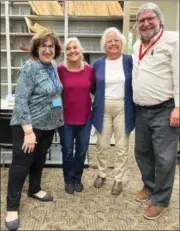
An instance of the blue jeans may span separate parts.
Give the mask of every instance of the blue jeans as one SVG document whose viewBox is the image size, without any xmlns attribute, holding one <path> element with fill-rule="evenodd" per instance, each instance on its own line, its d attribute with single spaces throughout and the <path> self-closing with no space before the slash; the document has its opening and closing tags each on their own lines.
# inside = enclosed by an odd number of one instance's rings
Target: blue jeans
<svg viewBox="0 0 180 231">
<path fill-rule="evenodd" d="M 89 120 L 86 124 L 80 125 L 72 125 L 66 124 L 58 129 L 58 130 L 60 137 L 60 143 L 62 147 L 63 163 L 63 171 L 64 179 L 65 183 L 69 183 L 73 184 L 76 182 L 81 182 L 81 178 L 83 173 L 85 159 L 88 148 L 90 135 L 91 125 L 91 120 Z"/>
<path fill-rule="evenodd" d="M 173 185 L 175 173 L 176 161 L 177 144 L 178 142 L 179 128 L 172 127 L 169 125 L 170 121 L 170 116 L 174 106 L 173 102 L 169 102 L 165 107 L 153 109 L 150 109 L 139 107 L 136 108 L 136 114 L 135 137 L 135 154 L 136 160 L 142 175 L 142 180 L 146 189 L 148 189 L 151 194 L 151 203 L 155 206 L 159 205 L 167 207 L 169 204 L 172 192 Z"/>
</svg>

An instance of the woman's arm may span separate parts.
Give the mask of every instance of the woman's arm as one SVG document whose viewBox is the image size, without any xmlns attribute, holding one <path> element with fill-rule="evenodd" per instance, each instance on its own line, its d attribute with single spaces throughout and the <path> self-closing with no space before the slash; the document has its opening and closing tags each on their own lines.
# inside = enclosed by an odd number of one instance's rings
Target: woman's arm
<svg viewBox="0 0 180 231">
<path fill-rule="evenodd" d="M 33 89 L 34 89 L 34 81 L 33 76 L 34 72 L 32 69 L 31 65 L 25 63 L 20 71 L 19 78 L 17 84 L 15 95 L 15 109 L 14 113 L 15 113 L 18 120 L 21 125 L 27 125 L 31 124 L 31 117 L 30 113 L 29 104 Z"/>
<path fill-rule="evenodd" d="M 26 152 L 31 152 L 33 151 L 35 146 L 36 140 L 35 134 L 34 134 L 31 122 L 31 117 L 30 113 L 29 104 L 33 89 L 34 89 L 34 78 L 33 80 L 34 71 L 31 65 L 26 63 L 22 68 L 20 72 L 19 78 L 17 84 L 15 96 L 15 111 L 16 115 L 20 121 L 20 123 L 24 131 L 24 143 L 22 147 L 25 153 Z"/>
</svg>

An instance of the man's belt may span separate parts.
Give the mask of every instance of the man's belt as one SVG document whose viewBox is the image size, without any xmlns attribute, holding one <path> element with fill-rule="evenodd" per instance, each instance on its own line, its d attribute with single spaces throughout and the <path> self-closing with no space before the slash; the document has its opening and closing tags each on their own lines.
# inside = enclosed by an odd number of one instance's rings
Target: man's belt
<svg viewBox="0 0 180 231">
<path fill-rule="evenodd" d="M 156 109 L 166 107 L 166 105 L 168 105 L 170 103 L 174 104 L 172 103 L 174 103 L 174 99 L 172 98 L 159 104 L 146 106 L 146 105 L 143 106 L 136 104 L 136 108 L 137 107 L 145 109 Z"/>
</svg>

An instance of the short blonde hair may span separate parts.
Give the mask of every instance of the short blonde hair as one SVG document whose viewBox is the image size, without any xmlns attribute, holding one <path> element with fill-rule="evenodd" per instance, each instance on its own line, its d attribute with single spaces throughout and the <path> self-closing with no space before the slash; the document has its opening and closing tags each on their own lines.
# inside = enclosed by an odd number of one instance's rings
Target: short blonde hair
<svg viewBox="0 0 180 231">
<path fill-rule="evenodd" d="M 101 50 L 106 53 L 105 51 L 106 39 L 108 34 L 111 33 L 115 33 L 120 39 L 122 43 L 122 52 L 123 52 L 126 45 L 126 39 L 124 35 L 115 27 L 112 27 L 108 28 L 104 31 L 102 36 L 101 39 L 100 43 L 101 47 Z"/>
<path fill-rule="evenodd" d="M 66 51 L 68 47 L 71 42 L 75 42 L 81 51 L 81 61 L 80 59 L 81 63 L 84 59 L 83 52 L 84 50 L 78 38 L 76 37 L 70 37 L 72 38 L 68 38 L 64 45 L 64 64 L 67 68 L 68 67 L 68 63 Z"/>
</svg>

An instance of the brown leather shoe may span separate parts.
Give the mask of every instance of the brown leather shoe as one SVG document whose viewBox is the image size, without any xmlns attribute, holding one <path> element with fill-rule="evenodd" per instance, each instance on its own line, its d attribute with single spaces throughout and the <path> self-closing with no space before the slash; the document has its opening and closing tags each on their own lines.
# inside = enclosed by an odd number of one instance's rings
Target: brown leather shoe
<svg viewBox="0 0 180 231">
<path fill-rule="evenodd" d="M 144 209 L 144 214 L 143 216 L 147 219 L 151 220 L 156 219 L 161 216 L 163 211 L 164 211 L 165 207 L 161 206 L 155 206 L 149 205 L 148 207 Z"/>
<path fill-rule="evenodd" d="M 141 191 L 137 192 L 135 200 L 139 202 L 144 202 L 149 200 L 150 198 L 150 193 L 147 189 L 143 188 Z"/>
<path fill-rule="evenodd" d="M 120 182 L 114 181 L 114 182 L 111 192 L 112 195 L 119 195 L 122 191 L 122 182 Z"/>
<path fill-rule="evenodd" d="M 103 178 L 98 175 L 95 181 L 94 180 L 94 184 L 93 184 L 95 188 L 101 188 L 102 187 L 104 183 L 106 178 Z"/>
</svg>

